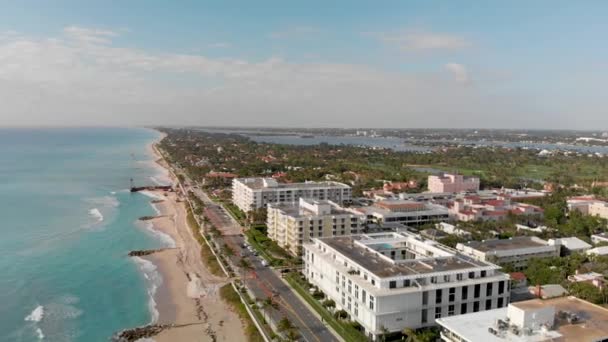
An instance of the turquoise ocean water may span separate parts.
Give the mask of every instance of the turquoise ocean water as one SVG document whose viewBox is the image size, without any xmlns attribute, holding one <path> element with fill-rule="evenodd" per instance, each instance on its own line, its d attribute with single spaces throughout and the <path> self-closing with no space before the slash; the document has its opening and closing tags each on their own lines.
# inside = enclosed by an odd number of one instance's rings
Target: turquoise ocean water
<svg viewBox="0 0 608 342">
<path fill-rule="evenodd" d="M 125 256 L 130 250 L 160 247 L 170 243 L 165 236 L 156 235 L 144 224 L 136 221 L 138 217 L 155 213 L 148 196 L 128 192 L 131 176 L 138 185 L 164 181 L 162 170 L 155 166 L 146 145 L 159 138 L 159 133 L 144 129 L 85 128 L 71 129 L 0 129 L 0 341 L 107 341 L 117 330 L 149 323 L 156 315 L 150 295 L 161 281 L 152 264 Z"/>
</svg>

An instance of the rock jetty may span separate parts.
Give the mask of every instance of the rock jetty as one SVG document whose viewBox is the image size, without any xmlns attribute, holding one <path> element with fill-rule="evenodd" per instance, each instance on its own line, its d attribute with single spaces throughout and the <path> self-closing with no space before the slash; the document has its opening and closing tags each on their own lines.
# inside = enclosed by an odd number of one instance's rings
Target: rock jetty
<svg viewBox="0 0 608 342">
<path fill-rule="evenodd" d="M 112 341 L 117 342 L 133 342 L 143 338 L 147 338 L 152 337 L 173 326 L 173 325 L 150 324 L 146 326 L 129 329 L 124 330 L 116 334 L 112 337 Z"/>
<path fill-rule="evenodd" d="M 129 256 L 133 257 L 138 256 L 136 257 L 143 256 L 144 256 L 160 252 L 166 250 L 173 249 L 175 248 L 160 248 L 160 249 L 140 250 L 135 250 L 128 253 Z"/>
<path fill-rule="evenodd" d="M 139 218 L 140 221 L 144 221 L 151 220 L 158 218 L 163 217 L 163 215 L 159 215 L 157 216 L 143 216 Z"/>
</svg>

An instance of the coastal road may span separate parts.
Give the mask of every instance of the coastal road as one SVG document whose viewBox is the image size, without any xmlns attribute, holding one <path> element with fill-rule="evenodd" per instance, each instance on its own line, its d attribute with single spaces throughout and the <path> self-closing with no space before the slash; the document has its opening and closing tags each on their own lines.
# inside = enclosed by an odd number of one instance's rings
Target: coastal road
<svg viewBox="0 0 608 342">
<path fill-rule="evenodd" d="M 192 188 L 194 194 L 200 198 L 205 204 L 207 216 L 211 219 L 217 229 L 222 231 L 224 242 L 236 252 L 231 258 L 234 264 L 238 265 L 241 258 L 246 259 L 252 267 L 244 278 L 245 285 L 253 292 L 257 299 L 262 300 L 272 296 L 274 300 L 279 306 L 279 312 L 290 320 L 298 329 L 303 339 L 310 342 L 340 341 L 330 330 L 293 292 L 290 287 L 283 282 L 279 273 L 271 268 L 262 265 L 261 259 L 242 247 L 246 240 L 242 233 L 242 227 L 228 214 L 224 208 L 210 200 L 206 193 L 197 188 Z"/>
</svg>

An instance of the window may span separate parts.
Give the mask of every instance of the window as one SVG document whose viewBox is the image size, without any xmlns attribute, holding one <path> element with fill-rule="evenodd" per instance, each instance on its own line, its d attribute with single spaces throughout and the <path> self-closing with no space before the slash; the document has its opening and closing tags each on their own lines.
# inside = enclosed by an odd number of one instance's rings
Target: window
<svg viewBox="0 0 608 342">
<path fill-rule="evenodd" d="M 504 281 L 500 281 L 498 285 L 498 293 L 499 295 L 504 293 Z"/>
<path fill-rule="evenodd" d="M 492 301 L 491 299 L 487 299 L 486 302 L 485 308 L 486 310 L 490 310 L 492 305 Z"/>
<path fill-rule="evenodd" d="M 436 291 L 435 298 L 435 302 L 436 304 L 440 304 L 442 301 L 442 291 L 441 289 L 437 289 Z"/>
<path fill-rule="evenodd" d="M 428 292 L 426 291 L 422 293 L 422 305 L 427 305 L 428 303 Z"/>
<path fill-rule="evenodd" d="M 355 284 L 355 294 L 354 294 L 356 299 L 360 298 L 359 297 L 359 289 L 358 285 Z"/>
<path fill-rule="evenodd" d="M 476 284 L 474 288 L 474 298 L 479 298 L 480 294 L 480 284 Z"/>
<path fill-rule="evenodd" d="M 462 303 L 461 305 L 460 314 L 466 314 L 467 312 L 467 303 Z"/>
<path fill-rule="evenodd" d="M 441 309 L 443 308 L 439 307 L 436 307 L 435 310 L 435 319 L 441 318 Z"/>
<path fill-rule="evenodd" d="M 473 272 L 469 272 L 469 277 L 470 279 L 474 279 L 475 277 L 475 273 Z"/>
<path fill-rule="evenodd" d="M 389 288 L 391 289 L 396 288 L 396 281 L 390 281 L 389 284 Z"/>
<path fill-rule="evenodd" d="M 480 277 L 486 277 L 486 272 L 488 272 L 484 270 L 482 271 L 481 272 Z"/>
<path fill-rule="evenodd" d="M 448 316 L 453 316 L 455 313 L 455 309 L 454 305 L 449 305 L 448 308 Z"/>
<path fill-rule="evenodd" d="M 423 324 L 427 323 L 427 309 L 423 309 L 421 312 L 421 323 Z"/>
<path fill-rule="evenodd" d="M 479 301 L 477 301 L 473 303 L 473 312 L 478 312 L 479 310 Z"/>
<path fill-rule="evenodd" d="M 375 285 L 375 279 L 371 279 L 371 284 L 374 285 Z"/>
<path fill-rule="evenodd" d="M 431 282 L 432 284 L 436 284 L 437 282 L 437 278 L 438 277 L 435 276 L 431 277 Z"/>
<path fill-rule="evenodd" d="M 455 288 L 450 288 L 449 291 L 449 302 L 453 302 L 455 299 Z"/>
<path fill-rule="evenodd" d="M 370 295 L 369 297 L 370 299 L 369 306 L 370 310 L 374 310 L 374 297 Z"/>
<path fill-rule="evenodd" d="M 443 280 L 444 278 L 444 282 L 450 282 L 450 276 L 448 275 L 444 275 Z"/>
<path fill-rule="evenodd" d="M 410 281 L 411 280 L 407 279 L 403 281 L 403 287 L 409 287 L 410 285 Z"/>
<path fill-rule="evenodd" d="M 457 280 L 460 281 L 463 279 L 463 275 L 460 273 L 456 275 Z"/>
<path fill-rule="evenodd" d="M 501 297 L 499 297 L 497 301 L 497 308 L 499 308 L 503 307 L 504 299 Z"/>
<path fill-rule="evenodd" d="M 352 283 L 350 279 L 348 281 L 348 292 L 351 293 L 352 293 Z"/>
<path fill-rule="evenodd" d="M 466 300 L 468 297 L 468 286 L 464 286 L 463 288 L 462 286 L 462 300 Z"/>
<path fill-rule="evenodd" d="M 358 304 L 359 303 L 355 302 L 354 307 L 354 315 L 358 317 Z"/>
<path fill-rule="evenodd" d="M 366 291 L 362 289 L 362 299 L 361 297 L 362 302 L 365 302 L 366 300 Z"/>
<path fill-rule="evenodd" d="M 492 296 L 493 284 L 494 283 L 487 283 L 486 286 L 486 296 Z"/>
</svg>

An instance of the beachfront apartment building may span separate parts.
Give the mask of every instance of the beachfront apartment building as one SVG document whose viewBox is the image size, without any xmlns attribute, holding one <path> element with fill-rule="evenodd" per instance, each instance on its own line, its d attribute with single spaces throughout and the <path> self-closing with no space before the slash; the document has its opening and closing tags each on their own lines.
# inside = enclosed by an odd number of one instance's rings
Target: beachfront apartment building
<svg viewBox="0 0 608 342">
<path fill-rule="evenodd" d="M 373 203 L 371 206 L 355 208 L 360 212 L 366 215 L 369 223 L 399 223 L 416 226 L 431 222 L 439 222 L 448 219 L 449 215 L 446 207 L 432 203 L 419 202 L 407 200 L 385 200 Z"/>
<path fill-rule="evenodd" d="M 244 212 L 264 208 L 270 203 L 289 203 L 296 202 L 301 198 L 332 201 L 339 204 L 351 199 L 352 193 L 350 186 L 342 183 L 330 181 L 316 182 L 292 183 L 280 183 L 276 180 L 272 178 L 257 178 L 238 178 L 233 180 L 232 185 L 232 200 L 235 205 Z"/>
<path fill-rule="evenodd" d="M 438 175 L 432 175 L 428 176 L 428 191 L 432 193 L 454 193 L 466 191 L 475 192 L 479 191 L 480 185 L 480 180 L 476 177 L 467 177 L 458 174 L 445 173 Z"/>
<path fill-rule="evenodd" d="M 267 218 L 268 236 L 279 245 L 295 255 L 300 255 L 302 244 L 310 242 L 314 238 L 349 235 L 361 233 L 365 226 L 366 216 L 354 210 L 344 208 L 333 202 L 325 200 L 314 200 L 301 198 L 295 203 L 269 203 L 267 209 Z"/>
<path fill-rule="evenodd" d="M 556 257 L 560 256 L 561 245 L 557 244 L 550 244 L 546 241 L 536 237 L 519 236 L 506 239 L 495 239 L 480 241 L 471 241 L 464 243 L 458 243 L 456 249 L 462 253 L 478 260 L 490 262 L 502 265 L 511 265 L 515 270 L 520 270 L 526 267 L 529 259 L 536 258 L 541 258 Z"/>
<path fill-rule="evenodd" d="M 336 303 L 336 309 L 346 310 L 351 320 L 360 323 L 369 338 L 376 340 L 384 332 L 398 332 L 406 328 L 416 329 L 435 325 L 435 320 L 444 317 L 505 307 L 510 299 L 510 283 L 508 275 L 499 271 L 499 267 L 491 263 L 477 260 L 459 254 L 454 250 L 437 243 L 406 232 L 397 233 L 393 232 L 313 239 L 312 243 L 304 244 L 304 273 L 308 281 Z"/>
</svg>

